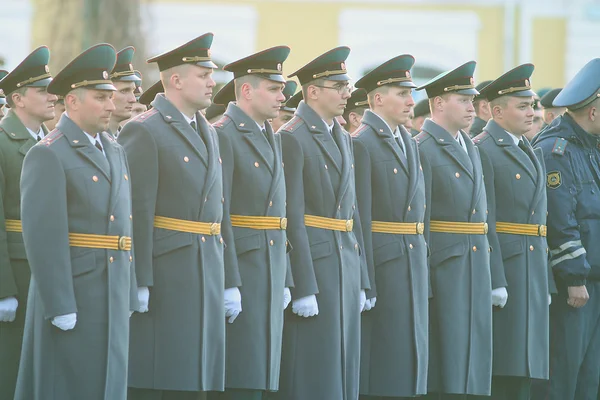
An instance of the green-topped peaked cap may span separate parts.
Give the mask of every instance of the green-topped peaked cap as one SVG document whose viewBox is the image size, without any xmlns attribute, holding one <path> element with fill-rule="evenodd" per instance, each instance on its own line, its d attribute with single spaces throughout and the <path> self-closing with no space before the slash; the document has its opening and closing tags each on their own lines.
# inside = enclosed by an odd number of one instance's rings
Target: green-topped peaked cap
<svg viewBox="0 0 600 400">
<path fill-rule="evenodd" d="M 540 102 L 543 108 L 553 108 L 553 102 L 554 100 L 562 90 L 562 88 L 555 88 L 550 90 L 541 97 Z"/>
<path fill-rule="evenodd" d="M 346 61 L 350 52 L 350 48 L 345 46 L 341 46 L 328 51 L 311 61 L 295 72 L 288 76 L 288 78 L 297 76 L 301 86 L 319 78 L 336 81 L 347 81 L 351 79 L 347 74 L 346 65 Z"/>
<path fill-rule="evenodd" d="M 475 88 L 474 80 L 473 76 L 476 65 L 476 61 L 470 61 L 452 70 L 444 72 L 435 77 L 425 84 L 415 89 L 417 90 L 421 90 L 425 89 L 428 98 L 433 98 L 448 93 L 454 93 L 468 95 L 478 95 L 479 93 Z"/>
<path fill-rule="evenodd" d="M 517 97 L 531 97 L 535 96 L 535 92 L 532 90 L 531 83 L 531 76 L 534 70 L 534 65 L 529 63 L 515 67 L 487 85 L 480 90 L 480 96 L 490 101 L 505 95 Z"/>
<path fill-rule="evenodd" d="M 65 96 L 71 91 L 78 88 L 115 91 L 116 89 L 113 85 L 109 75 L 114 67 L 116 60 L 116 51 L 110 44 L 102 43 L 94 46 L 86 50 L 78 56 L 59 72 L 48 86 L 48 92 L 54 94 L 61 96 Z"/>
<path fill-rule="evenodd" d="M 2 89 L 0 89 L 0 108 L 4 105 L 6 104 L 6 100 L 5 95 Z M 0 82 L 8 73 L 8 71 L 4 70 L 0 70 Z"/>
<path fill-rule="evenodd" d="M 285 79 L 282 75 L 283 63 L 287 58 L 291 49 L 287 46 L 277 46 L 259 52 L 228 64 L 223 67 L 224 70 L 234 73 L 234 79 L 249 75 L 256 75 L 260 77 L 274 81 L 285 83 Z"/>
<path fill-rule="evenodd" d="M 566 107 L 572 110 L 581 109 L 596 99 L 600 97 L 600 58 L 595 58 L 589 62 L 574 76 L 572 80 L 568 82 L 561 92 L 557 95 L 553 102 L 553 107 Z"/>
<path fill-rule="evenodd" d="M 208 68 L 218 68 L 211 60 L 211 47 L 214 37 L 213 33 L 206 33 L 174 49 L 148 59 L 146 63 L 157 63 L 159 70 L 163 71 L 176 66 L 184 64 L 191 64 Z"/>
<path fill-rule="evenodd" d="M 359 88 L 352 91 L 351 96 L 347 101 L 347 104 L 345 108 L 346 111 L 350 111 L 354 109 L 361 108 L 369 108 L 367 94 L 366 90 L 362 88 Z"/>
<path fill-rule="evenodd" d="M 365 89 L 367 93 L 386 85 L 391 85 L 410 88 L 418 87 L 413 83 L 410 71 L 416 61 L 412 55 L 400 55 L 389 60 L 380 65 L 365 75 L 355 83 L 354 87 Z"/>
<path fill-rule="evenodd" d="M 291 97 L 285 104 L 285 108 L 295 109 L 297 108 L 301 100 L 303 100 L 303 92 L 300 90 Z"/>
<path fill-rule="evenodd" d="M 141 82 L 141 77 L 138 77 L 132 63 L 134 52 L 135 54 L 135 49 L 132 45 L 123 49 L 117 53 L 116 63 L 112 71 L 109 76 L 112 81 L 126 81 Z"/>
<path fill-rule="evenodd" d="M 205 118 L 210 121 L 212 119 L 220 115 L 224 114 L 228 106 L 219 104 L 212 103 L 209 107 L 206 108 L 205 113 Z"/>
<path fill-rule="evenodd" d="M 0 82 L 0 88 L 5 95 L 9 95 L 16 90 L 25 87 L 47 87 L 52 80 L 48 65 L 50 57 L 50 52 L 47 46 L 40 46 L 32 52 L 15 68 L 4 77 Z"/>
<path fill-rule="evenodd" d="M 141 96 L 144 92 L 142 86 L 142 77 L 143 79 L 141 72 L 135 70 L 135 74 L 138 78 L 138 80 L 134 81 L 136 86 L 134 90 L 134 94 L 136 98 L 136 101 L 139 102 L 140 95 Z"/>
<path fill-rule="evenodd" d="M 214 104 L 227 106 L 231 102 L 236 100 L 235 93 L 235 84 L 233 79 L 226 84 L 214 95 L 212 103 Z"/>
<path fill-rule="evenodd" d="M 291 112 L 295 112 L 296 107 L 289 107 L 287 103 L 294 95 L 296 91 L 298 86 L 296 82 L 291 80 L 285 83 L 285 86 L 283 90 L 283 95 L 284 95 L 286 99 L 284 103 L 282 104 L 281 109 L 285 111 Z"/>
<path fill-rule="evenodd" d="M 138 101 L 142 104 L 149 106 L 150 104 L 154 99 L 158 93 L 162 93 L 164 92 L 164 88 L 161 81 L 159 80 L 148 89 L 145 91 L 143 93 L 140 97 Z"/>
<path fill-rule="evenodd" d="M 429 115 L 431 112 L 430 110 L 429 99 L 425 99 L 421 100 L 415 105 L 413 110 L 414 114 L 414 118 L 417 118 L 423 116 Z"/>
</svg>

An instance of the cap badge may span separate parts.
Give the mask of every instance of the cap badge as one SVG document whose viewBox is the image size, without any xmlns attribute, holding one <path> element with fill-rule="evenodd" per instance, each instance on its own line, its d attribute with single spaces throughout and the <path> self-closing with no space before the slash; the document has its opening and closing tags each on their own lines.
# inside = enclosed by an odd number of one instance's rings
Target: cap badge
<svg viewBox="0 0 600 400">
<path fill-rule="evenodd" d="M 49 69 L 48 65 L 45 65 L 44 68 L 45 72 L 48 73 L 49 73 Z"/>
<path fill-rule="evenodd" d="M 282 71 L 282 64 L 280 63 L 277 64 L 277 69 L 278 71 Z"/>
<path fill-rule="evenodd" d="M 107 71 L 103 71 L 102 75 L 105 80 L 109 78 L 109 75 Z"/>
</svg>

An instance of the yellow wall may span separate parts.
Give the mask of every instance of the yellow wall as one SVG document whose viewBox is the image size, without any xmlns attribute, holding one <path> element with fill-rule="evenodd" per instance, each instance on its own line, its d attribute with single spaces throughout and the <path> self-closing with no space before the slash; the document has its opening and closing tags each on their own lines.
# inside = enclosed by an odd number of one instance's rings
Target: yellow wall
<svg viewBox="0 0 600 400">
<path fill-rule="evenodd" d="M 540 89 L 546 87 L 564 87 L 566 43 L 566 20 L 563 18 L 535 18 L 533 22 L 533 43 L 532 62 L 536 67 L 532 81 L 533 88 Z"/>
</svg>

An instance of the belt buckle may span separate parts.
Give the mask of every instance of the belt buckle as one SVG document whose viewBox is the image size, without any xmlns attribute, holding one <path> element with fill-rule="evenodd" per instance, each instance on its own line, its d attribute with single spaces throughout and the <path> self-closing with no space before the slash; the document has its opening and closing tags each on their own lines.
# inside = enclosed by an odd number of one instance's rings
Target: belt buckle
<svg viewBox="0 0 600 400">
<path fill-rule="evenodd" d="M 424 223 L 420 222 L 416 224 L 416 230 L 417 234 L 418 234 L 422 235 L 424 232 Z"/>
<path fill-rule="evenodd" d="M 218 230 L 218 224 L 216 223 L 211 223 L 210 226 L 210 235 L 217 235 L 219 233 Z"/>
<path fill-rule="evenodd" d="M 484 222 L 483 229 L 484 234 L 488 234 L 488 225 L 489 224 L 485 223 Z"/>
<path fill-rule="evenodd" d="M 539 225 L 538 228 L 538 235 L 542 237 L 546 237 L 547 235 L 547 226 L 545 225 Z"/>
<path fill-rule="evenodd" d="M 288 222 L 286 217 L 282 217 L 280 220 L 280 229 L 282 230 L 286 230 L 287 228 L 287 222 Z"/>
<path fill-rule="evenodd" d="M 124 236 L 120 236 L 118 239 L 118 250 L 122 250 L 120 251 L 126 250 L 127 239 L 128 238 Z"/>
<path fill-rule="evenodd" d="M 350 220 L 346 220 L 345 223 L 346 232 L 351 232 L 353 229 L 353 221 L 351 218 Z"/>
</svg>

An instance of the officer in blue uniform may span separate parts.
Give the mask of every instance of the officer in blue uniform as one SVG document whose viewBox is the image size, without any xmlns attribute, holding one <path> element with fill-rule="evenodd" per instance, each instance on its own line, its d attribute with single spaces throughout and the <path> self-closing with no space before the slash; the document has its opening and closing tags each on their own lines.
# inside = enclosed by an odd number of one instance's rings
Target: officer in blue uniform
<svg viewBox="0 0 600 400">
<path fill-rule="evenodd" d="M 595 399 L 597 394 L 600 366 L 600 247 L 597 242 L 600 235 L 600 131 L 600 58 L 596 58 L 584 66 L 553 101 L 553 107 L 567 107 L 567 112 L 553 121 L 533 145 L 543 151 L 547 173 L 546 181 L 548 202 L 548 242 L 550 249 L 550 263 L 555 277 L 558 293 L 553 300 L 550 312 L 550 384 L 545 393 L 536 393 L 535 399 L 566 400 Z"/>
<path fill-rule="evenodd" d="M 530 379 L 548 379 L 549 293 L 555 290 L 552 275 L 548 273 L 546 233 L 546 210 L 545 173 L 542 152 L 538 149 L 534 152 L 524 135 L 530 128 L 534 117 L 531 78 L 534 68 L 533 64 L 524 64 L 511 70 L 481 89 L 480 98 L 490 105 L 491 119 L 474 141 L 481 154 L 488 204 L 489 239 L 491 248 L 492 280 L 492 296 L 494 328 L 494 343 L 492 394 L 493 400 L 528 400 L 530 396 Z"/>
</svg>

